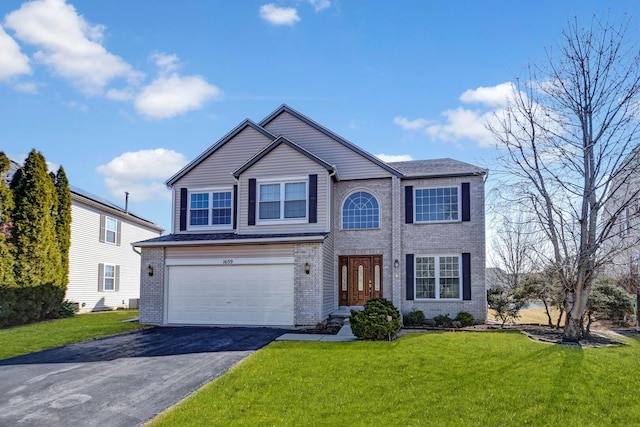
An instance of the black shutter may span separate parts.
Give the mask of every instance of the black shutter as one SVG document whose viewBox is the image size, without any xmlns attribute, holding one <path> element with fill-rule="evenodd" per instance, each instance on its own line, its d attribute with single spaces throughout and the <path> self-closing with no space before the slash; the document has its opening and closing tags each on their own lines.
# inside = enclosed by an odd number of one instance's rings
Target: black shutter
<svg viewBox="0 0 640 427">
<path fill-rule="evenodd" d="M 248 193 L 248 225 L 256 225 L 256 179 L 249 179 L 248 182 L 249 186 Z"/>
<path fill-rule="evenodd" d="M 405 270 L 406 276 L 406 300 L 414 300 L 414 254 L 406 254 Z"/>
<path fill-rule="evenodd" d="M 237 194 L 238 190 L 238 186 L 234 184 L 233 189 L 233 230 L 237 229 L 237 214 L 238 196 Z"/>
<path fill-rule="evenodd" d="M 309 223 L 317 223 L 317 190 L 318 174 L 313 174 L 309 176 Z"/>
<path fill-rule="evenodd" d="M 470 221 L 470 183 L 461 183 L 462 203 L 462 221 Z"/>
<path fill-rule="evenodd" d="M 179 226 L 179 230 L 184 232 L 187 228 L 187 220 L 188 198 L 188 192 L 187 188 L 180 188 L 180 203 Z"/>
<path fill-rule="evenodd" d="M 471 280 L 470 257 L 470 253 L 462 253 L 462 280 L 463 296 L 463 300 L 471 300 Z"/>
<path fill-rule="evenodd" d="M 405 223 L 409 224 L 413 222 L 413 186 L 405 186 Z"/>
</svg>

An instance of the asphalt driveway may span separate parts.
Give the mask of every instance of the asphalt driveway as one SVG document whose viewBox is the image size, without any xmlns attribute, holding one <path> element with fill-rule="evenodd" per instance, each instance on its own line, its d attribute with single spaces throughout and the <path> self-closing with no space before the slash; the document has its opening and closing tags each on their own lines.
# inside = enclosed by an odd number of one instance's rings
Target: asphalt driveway
<svg viewBox="0 0 640 427">
<path fill-rule="evenodd" d="M 9 359 L 0 360 L 0 426 L 136 426 L 146 421 L 220 375 L 247 356 L 267 344 L 286 331 L 267 328 L 208 328 L 183 327 L 179 328 L 157 328 L 89 341 Z"/>
</svg>

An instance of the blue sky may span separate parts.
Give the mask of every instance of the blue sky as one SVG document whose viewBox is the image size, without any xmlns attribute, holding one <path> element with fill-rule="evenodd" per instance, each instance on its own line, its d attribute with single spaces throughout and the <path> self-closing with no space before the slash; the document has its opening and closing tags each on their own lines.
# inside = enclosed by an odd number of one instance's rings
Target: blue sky
<svg viewBox="0 0 640 427">
<path fill-rule="evenodd" d="M 449 157 L 491 168 L 495 154 L 482 119 L 496 109 L 516 77 L 523 76 L 528 63 L 545 60 L 545 50 L 561 40 L 561 32 L 574 17 L 587 26 L 593 15 L 618 19 L 626 12 L 632 18 L 629 35 L 639 34 L 640 1 L 431 1 L 299 0 L 265 1 L 166 0 L 104 1 L 88 0 L 38 0 L 31 2 L 3 0 L 0 6 L 0 151 L 21 162 L 32 147 L 40 151 L 52 165 L 63 165 L 72 184 L 123 206 L 125 190 L 130 192 L 130 210 L 170 230 L 170 194 L 163 182 L 247 117 L 257 122 L 284 102 L 366 150 L 385 159 L 421 159 Z"/>
</svg>

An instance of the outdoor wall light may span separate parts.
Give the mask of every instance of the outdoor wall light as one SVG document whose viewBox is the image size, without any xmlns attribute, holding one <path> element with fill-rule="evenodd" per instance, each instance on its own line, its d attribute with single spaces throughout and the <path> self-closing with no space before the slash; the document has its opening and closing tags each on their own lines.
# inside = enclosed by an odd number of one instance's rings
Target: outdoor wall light
<svg viewBox="0 0 640 427">
<path fill-rule="evenodd" d="M 397 258 L 394 262 L 394 268 L 397 268 L 395 269 L 399 268 L 399 261 Z"/>
<path fill-rule="evenodd" d="M 152 266 L 150 264 L 148 267 L 148 274 L 149 276 L 153 276 L 154 272 L 154 270 Z"/>
<path fill-rule="evenodd" d="M 309 263 L 305 263 L 305 273 L 308 275 L 310 272 L 310 267 Z"/>
</svg>

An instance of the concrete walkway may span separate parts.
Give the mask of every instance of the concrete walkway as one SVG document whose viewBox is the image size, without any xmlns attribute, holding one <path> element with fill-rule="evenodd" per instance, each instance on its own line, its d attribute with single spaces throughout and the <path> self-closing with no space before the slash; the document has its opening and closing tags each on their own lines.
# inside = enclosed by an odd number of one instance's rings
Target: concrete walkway
<svg viewBox="0 0 640 427">
<path fill-rule="evenodd" d="M 314 334 L 306 334 L 286 333 L 275 339 L 278 341 L 313 341 L 336 342 L 350 342 L 358 339 L 353 334 L 350 326 L 347 321 L 336 335 Z"/>
</svg>

